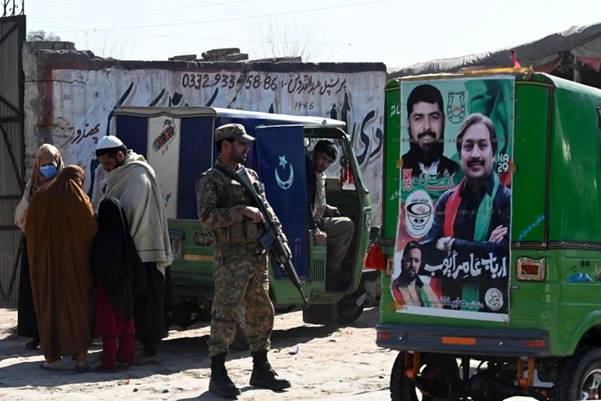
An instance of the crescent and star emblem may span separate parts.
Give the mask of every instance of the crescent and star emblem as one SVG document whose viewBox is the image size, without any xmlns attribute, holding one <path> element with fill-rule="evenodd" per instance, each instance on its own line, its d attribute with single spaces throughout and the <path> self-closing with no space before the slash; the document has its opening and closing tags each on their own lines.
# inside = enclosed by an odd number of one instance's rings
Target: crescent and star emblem
<svg viewBox="0 0 601 401">
<path fill-rule="evenodd" d="M 294 170 L 292 165 L 286 160 L 286 156 L 279 156 L 279 165 L 274 170 L 276 182 L 281 189 L 288 190 L 292 186 L 294 179 Z M 278 171 L 278 167 L 284 170 L 286 169 L 286 165 L 289 165 L 289 176 L 287 180 L 282 180 L 280 176 Z"/>
</svg>

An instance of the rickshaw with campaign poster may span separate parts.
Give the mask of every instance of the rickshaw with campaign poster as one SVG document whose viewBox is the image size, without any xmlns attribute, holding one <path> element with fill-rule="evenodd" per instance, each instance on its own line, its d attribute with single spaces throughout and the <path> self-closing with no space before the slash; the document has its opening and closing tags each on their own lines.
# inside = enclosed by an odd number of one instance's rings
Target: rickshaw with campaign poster
<svg viewBox="0 0 601 401">
<path fill-rule="evenodd" d="M 400 351 L 391 370 L 391 400 L 416 400 L 421 391 L 422 400 L 502 400 L 519 394 L 543 400 L 598 400 L 601 388 L 601 240 L 601 90 L 521 68 L 473 71 L 455 74 L 417 76 L 389 81 L 386 94 L 385 154 L 383 240 L 388 267 L 382 283 L 381 320 L 377 328 L 377 345 Z"/>
</svg>

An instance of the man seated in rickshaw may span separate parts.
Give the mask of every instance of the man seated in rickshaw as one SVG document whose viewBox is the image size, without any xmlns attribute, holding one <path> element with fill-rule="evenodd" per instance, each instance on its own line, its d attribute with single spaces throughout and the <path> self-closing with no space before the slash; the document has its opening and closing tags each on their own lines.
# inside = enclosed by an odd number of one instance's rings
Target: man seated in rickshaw
<svg viewBox="0 0 601 401">
<path fill-rule="evenodd" d="M 306 167 L 308 202 L 308 228 L 314 230 L 315 242 L 320 243 L 327 242 L 327 267 L 326 284 L 329 289 L 335 290 L 347 287 L 351 272 L 342 270 L 342 263 L 353 238 L 354 225 L 350 218 L 342 216 L 338 208 L 327 204 L 326 197 L 326 171 L 331 164 L 336 161 L 338 153 L 334 144 L 327 140 L 321 140 L 315 144 L 314 150 L 306 155 Z"/>
</svg>

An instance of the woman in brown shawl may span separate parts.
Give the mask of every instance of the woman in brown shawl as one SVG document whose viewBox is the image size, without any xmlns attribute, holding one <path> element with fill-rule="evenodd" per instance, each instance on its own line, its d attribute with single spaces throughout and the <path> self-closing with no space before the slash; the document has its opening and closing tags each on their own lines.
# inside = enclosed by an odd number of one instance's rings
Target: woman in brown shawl
<svg viewBox="0 0 601 401">
<path fill-rule="evenodd" d="M 61 155 L 58 149 L 52 145 L 48 144 L 44 144 L 37 151 L 31 178 L 27 184 L 21 200 L 18 205 L 15 211 L 15 224 L 24 232 L 25 220 L 30 199 L 39 190 L 52 183 L 63 168 L 63 163 Z M 21 260 L 21 264 L 19 280 L 18 305 L 18 335 L 24 337 L 30 337 L 33 339 L 25 345 L 27 348 L 36 349 L 39 343 L 39 339 L 31 287 L 26 246 L 24 235 L 20 246 Z"/>
<path fill-rule="evenodd" d="M 83 190 L 84 171 L 79 166 L 66 166 L 52 184 L 37 192 L 30 202 L 26 222 L 27 251 L 30 263 L 30 272 L 34 303 L 39 331 L 41 349 L 47 361 L 40 366 L 46 369 L 62 369 L 61 356 L 71 355 L 76 362 L 76 370 L 85 371 L 88 367 L 85 360 L 92 333 L 93 307 L 92 281 L 89 258 L 91 248 L 97 229 L 90 200 Z"/>
</svg>

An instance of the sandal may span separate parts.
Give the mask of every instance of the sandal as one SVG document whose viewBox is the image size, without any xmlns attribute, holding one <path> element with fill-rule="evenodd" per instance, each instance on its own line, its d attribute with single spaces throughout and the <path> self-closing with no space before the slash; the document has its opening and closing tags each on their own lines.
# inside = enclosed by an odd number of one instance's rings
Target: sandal
<svg viewBox="0 0 601 401">
<path fill-rule="evenodd" d="M 64 367 L 60 360 L 53 362 L 44 362 L 39 365 L 40 368 L 45 370 L 52 371 L 63 371 Z"/>
</svg>

